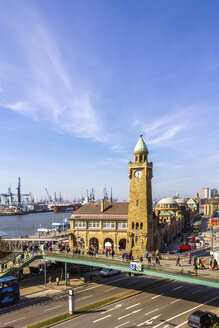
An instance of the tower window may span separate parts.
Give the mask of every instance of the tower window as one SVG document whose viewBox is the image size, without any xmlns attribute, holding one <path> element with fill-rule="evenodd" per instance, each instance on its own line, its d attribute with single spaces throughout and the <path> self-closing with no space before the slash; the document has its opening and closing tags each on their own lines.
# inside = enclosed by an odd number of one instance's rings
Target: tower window
<svg viewBox="0 0 219 328">
<path fill-rule="evenodd" d="M 134 222 L 132 222 L 132 229 L 134 229 Z"/>
<path fill-rule="evenodd" d="M 143 223 L 141 221 L 140 225 L 140 229 L 143 229 Z"/>
<path fill-rule="evenodd" d="M 135 160 L 137 163 L 138 159 L 138 156 L 135 156 Z"/>
<path fill-rule="evenodd" d="M 139 204 L 139 200 L 136 201 L 136 205 L 138 208 Z"/>
<path fill-rule="evenodd" d="M 139 223 L 137 221 L 136 225 L 136 229 L 140 228 L 139 227 Z"/>
<path fill-rule="evenodd" d="M 135 243 L 137 244 L 138 243 L 138 239 L 139 239 L 137 235 L 135 238 Z"/>
<path fill-rule="evenodd" d="M 142 155 L 140 155 L 140 163 L 142 160 Z"/>
</svg>

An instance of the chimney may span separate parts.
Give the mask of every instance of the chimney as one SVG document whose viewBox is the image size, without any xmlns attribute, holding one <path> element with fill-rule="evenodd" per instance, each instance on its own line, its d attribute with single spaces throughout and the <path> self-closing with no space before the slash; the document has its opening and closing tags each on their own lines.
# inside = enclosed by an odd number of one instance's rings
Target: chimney
<svg viewBox="0 0 219 328">
<path fill-rule="evenodd" d="M 104 212 L 104 199 L 101 199 L 101 212 Z"/>
</svg>

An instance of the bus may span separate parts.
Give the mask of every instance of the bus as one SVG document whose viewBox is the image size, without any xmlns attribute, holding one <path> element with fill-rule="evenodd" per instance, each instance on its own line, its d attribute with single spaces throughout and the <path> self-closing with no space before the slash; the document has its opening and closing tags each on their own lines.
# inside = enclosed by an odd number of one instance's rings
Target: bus
<svg viewBox="0 0 219 328">
<path fill-rule="evenodd" d="M 18 278 L 11 276 L 7 276 L 9 277 L 0 278 L 0 307 L 18 303 L 20 300 L 19 282 Z"/>
<path fill-rule="evenodd" d="M 199 232 L 200 230 L 201 222 L 200 221 L 196 221 L 195 223 L 194 221 L 193 228 L 193 232 Z"/>
</svg>

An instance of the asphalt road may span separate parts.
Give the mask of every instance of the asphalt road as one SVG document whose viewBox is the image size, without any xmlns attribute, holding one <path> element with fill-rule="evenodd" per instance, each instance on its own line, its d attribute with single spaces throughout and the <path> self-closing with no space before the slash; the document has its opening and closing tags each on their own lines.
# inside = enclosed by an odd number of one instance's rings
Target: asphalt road
<svg viewBox="0 0 219 328">
<path fill-rule="evenodd" d="M 39 295 L 33 295 L 33 297 L 26 299 L 22 299 L 19 304 L 0 309 L 0 328 L 11 326 L 18 328 L 25 327 L 29 325 L 63 313 L 68 312 L 68 291 L 56 292 L 52 293 L 50 290 L 50 294 L 45 289 L 44 295 L 42 291 Z M 76 299 L 76 309 L 83 306 L 125 291 L 128 289 L 137 289 L 142 286 L 149 284 L 158 280 L 152 277 L 140 276 L 134 276 L 130 277 L 125 273 L 120 273 L 122 274 L 109 278 L 101 278 L 98 282 L 90 283 L 82 287 L 75 289 Z"/>
<path fill-rule="evenodd" d="M 198 309 L 207 310 L 215 312 L 219 315 L 219 298 L 218 289 L 209 288 L 197 285 L 183 284 L 174 281 L 152 289 L 151 290 L 104 307 L 60 324 L 53 326 L 56 328 L 73 328 L 79 327 L 88 328 L 97 327 L 121 328 L 119 327 L 127 328 L 138 327 L 169 328 L 173 327 L 178 328 L 183 327 L 187 327 L 187 319 L 190 313 Z"/>
</svg>

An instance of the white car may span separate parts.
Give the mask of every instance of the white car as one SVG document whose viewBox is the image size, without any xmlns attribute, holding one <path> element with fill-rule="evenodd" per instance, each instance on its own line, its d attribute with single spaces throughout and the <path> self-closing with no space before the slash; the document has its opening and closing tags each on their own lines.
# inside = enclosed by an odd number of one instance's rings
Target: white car
<svg viewBox="0 0 219 328">
<path fill-rule="evenodd" d="M 109 269 L 105 268 L 100 271 L 100 275 L 103 277 L 109 277 L 119 274 L 120 272 L 119 270 Z"/>
</svg>

